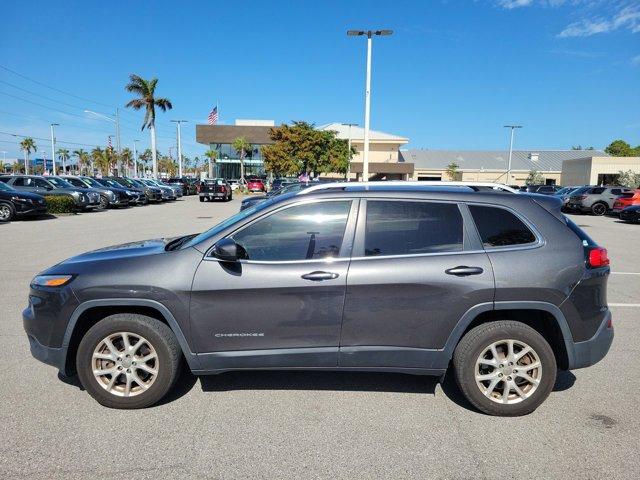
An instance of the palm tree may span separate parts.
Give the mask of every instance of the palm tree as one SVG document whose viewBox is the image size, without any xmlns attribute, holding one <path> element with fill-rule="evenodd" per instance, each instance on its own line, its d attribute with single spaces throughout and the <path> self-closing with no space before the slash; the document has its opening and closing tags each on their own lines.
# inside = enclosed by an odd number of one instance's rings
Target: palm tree
<svg viewBox="0 0 640 480">
<path fill-rule="evenodd" d="M 241 165 L 241 169 L 240 182 L 244 185 L 244 159 L 247 153 L 252 150 L 252 145 L 247 141 L 245 137 L 239 137 L 234 140 L 232 145 L 235 151 L 238 153 Z"/>
<path fill-rule="evenodd" d="M 151 149 L 153 165 L 153 174 L 156 179 L 158 172 L 156 145 L 155 118 L 155 106 L 159 107 L 163 112 L 173 107 L 169 99 L 163 98 L 155 98 L 154 95 L 158 80 L 157 78 L 146 80 L 135 74 L 131 74 L 129 78 L 129 82 L 125 87 L 127 91 L 140 96 L 128 102 L 125 106 L 138 110 L 145 108 L 145 115 L 141 130 L 144 130 L 145 127 L 149 128 L 151 137 Z"/>
<path fill-rule="evenodd" d="M 213 166 L 216 162 L 216 161 L 218 155 L 217 151 L 213 150 L 207 150 L 204 155 L 208 158 L 208 178 L 212 178 L 214 177 L 213 170 Z"/>
<path fill-rule="evenodd" d="M 91 154 L 91 158 L 92 158 L 95 166 L 100 172 L 104 177 L 105 172 L 109 172 L 110 161 L 107 152 L 99 147 L 97 147 L 92 150 Z"/>
<path fill-rule="evenodd" d="M 89 162 L 89 158 L 90 158 L 88 153 L 82 149 L 78 149 L 73 151 L 73 155 L 78 159 L 77 165 L 78 163 L 78 169 L 81 175 L 83 174 L 83 170 L 88 166 Z"/>
<path fill-rule="evenodd" d="M 66 174 L 66 159 L 67 161 L 70 157 L 68 149 L 60 148 L 62 149 L 58 149 L 57 153 L 59 160 L 61 160 L 62 164 L 63 174 Z M 57 173 L 53 171 L 54 175 Z"/>
<path fill-rule="evenodd" d="M 133 157 L 133 154 L 129 148 L 125 147 L 126 148 L 123 148 L 120 154 L 120 160 L 124 163 L 127 176 L 128 175 L 132 175 L 131 165 L 131 161 Z"/>
<path fill-rule="evenodd" d="M 37 151 L 37 147 L 33 138 L 27 137 L 20 142 L 20 148 L 24 151 L 25 165 L 24 164 L 25 170 L 25 174 L 29 174 L 29 156 L 32 151 L 34 152 Z"/>
</svg>

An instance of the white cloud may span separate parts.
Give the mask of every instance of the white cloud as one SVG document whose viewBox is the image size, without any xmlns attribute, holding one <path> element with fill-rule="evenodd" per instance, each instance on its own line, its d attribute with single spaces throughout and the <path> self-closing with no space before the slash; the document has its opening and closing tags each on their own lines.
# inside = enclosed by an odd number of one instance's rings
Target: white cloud
<svg viewBox="0 0 640 480">
<path fill-rule="evenodd" d="M 634 66 L 636 66 L 640 67 L 640 55 L 637 55 L 631 59 L 631 64 Z"/>
<path fill-rule="evenodd" d="M 628 5 L 619 10 L 609 19 L 604 18 L 588 19 L 584 19 L 570 24 L 557 35 L 562 38 L 571 37 L 581 37 L 610 32 L 620 29 L 627 29 L 633 33 L 640 33 L 640 5 Z"/>
<path fill-rule="evenodd" d="M 533 0 L 498 0 L 498 4 L 499 6 L 507 9 L 511 9 L 529 6 L 533 4 Z"/>
</svg>

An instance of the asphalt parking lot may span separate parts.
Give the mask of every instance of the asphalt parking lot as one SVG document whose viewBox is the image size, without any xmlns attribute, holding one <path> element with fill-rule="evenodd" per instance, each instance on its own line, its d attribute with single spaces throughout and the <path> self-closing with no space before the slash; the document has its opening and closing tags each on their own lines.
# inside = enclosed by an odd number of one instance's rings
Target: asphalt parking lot
<svg viewBox="0 0 640 480">
<path fill-rule="evenodd" d="M 71 380 L 59 380 L 56 370 L 32 359 L 22 327 L 21 311 L 26 303 L 29 281 L 37 272 L 72 255 L 100 247 L 142 239 L 199 232 L 239 210 L 239 198 L 229 203 L 199 203 L 197 197 L 186 197 L 175 203 L 0 225 L 0 239 L 3 251 L 0 267 L 0 478 L 357 478 L 637 478 L 640 462 L 637 454 L 640 443 L 640 343 L 640 225 L 626 225 L 610 217 L 572 216 L 597 242 L 608 248 L 613 272 L 609 284 L 609 298 L 617 334 L 611 351 L 601 363 L 587 369 L 561 374 L 550 398 L 533 414 L 519 418 L 494 418 L 472 411 L 449 384 L 442 387 L 429 379 L 398 374 L 278 372 L 229 373 L 200 379 L 185 374 L 172 398 L 158 406 L 140 411 L 108 410 L 94 401 Z"/>
</svg>

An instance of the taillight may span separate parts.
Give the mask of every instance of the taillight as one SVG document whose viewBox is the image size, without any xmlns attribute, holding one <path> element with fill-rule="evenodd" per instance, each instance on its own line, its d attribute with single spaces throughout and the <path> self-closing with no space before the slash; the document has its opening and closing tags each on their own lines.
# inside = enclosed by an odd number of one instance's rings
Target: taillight
<svg viewBox="0 0 640 480">
<path fill-rule="evenodd" d="M 226 188 L 225 186 L 221 186 L 221 191 L 222 193 L 226 193 Z"/>
<path fill-rule="evenodd" d="M 609 261 L 607 250 L 601 247 L 596 247 L 590 250 L 589 249 L 588 262 L 588 266 L 592 268 L 597 268 L 607 266 L 610 264 L 610 259 Z"/>
</svg>

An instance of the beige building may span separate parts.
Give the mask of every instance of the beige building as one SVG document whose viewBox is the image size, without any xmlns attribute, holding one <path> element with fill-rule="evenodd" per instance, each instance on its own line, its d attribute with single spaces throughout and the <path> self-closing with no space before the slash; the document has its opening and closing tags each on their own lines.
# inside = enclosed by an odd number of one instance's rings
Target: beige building
<svg viewBox="0 0 640 480">
<path fill-rule="evenodd" d="M 517 150 L 512 152 L 511 172 L 507 179 L 509 151 L 469 151 L 447 150 L 419 150 L 401 150 L 400 161 L 414 163 L 413 180 L 422 180 L 443 181 L 452 180 L 494 182 L 512 185 L 524 185 L 530 171 L 535 170 L 539 172 L 545 180 L 545 184 L 568 184 L 562 177 L 563 162 L 570 160 L 580 159 L 590 154 L 606 158 L 606 153 L 599 151 L 562 150 Z M 453 163 L 458 166 L 456 178 L 451 178 L 447 173 L 447 166 Z"/>
<path fill-rule="evenodd" d="M 562 181 L 564 185 L 612 185 L 616 184 L 616 180 L 619 172 L 631 170 L 636 173 L 640 173 L 640 157 L 623 157 L 601 156 L 591 156 L 593 157 L 582 158 L 564 161 L 562 167 Z"/>
<path fill-rule="evenodd" d="M 408 143 L 408 138 L 374 130 L 370 130 L 369 155 L 369 165 L 370 179 L 375 180 L 410 179 L 413 175 L 413 165 L 409 162 L 400 162 L 400 147 Z M 357 152 L 352 159 L 349 176 L 353 179 L 360 179 L 362 171 L 364 140 L 364 128 L 357 126 L 351 126 L 340 123 L 332 123 L 317 127 L 321 130 L 328 130 L 337 132 L 337 138 L 351 140 L 351 144 Z"/>
</svg>

